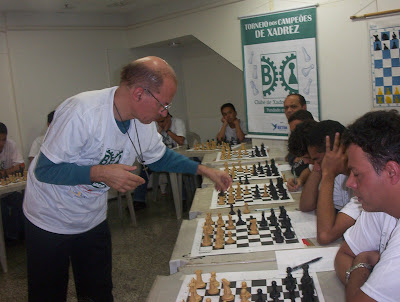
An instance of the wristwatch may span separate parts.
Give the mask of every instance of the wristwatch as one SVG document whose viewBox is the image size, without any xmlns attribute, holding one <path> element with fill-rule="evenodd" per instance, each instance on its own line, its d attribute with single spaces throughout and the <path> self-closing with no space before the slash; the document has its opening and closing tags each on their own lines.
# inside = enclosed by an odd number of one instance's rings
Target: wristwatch
<svg viewBox="0 0 400 302">
<path fill-rule="evenodd" d="M 359 263 L 351 267 L 347 270 L 345 274 L 346 282 L 347 283 L 348 283 L 351 273 L 355 270 L 359 268 L 366 268 L 372 272 L 373 266 L 367 263 Z"/>
</svg>

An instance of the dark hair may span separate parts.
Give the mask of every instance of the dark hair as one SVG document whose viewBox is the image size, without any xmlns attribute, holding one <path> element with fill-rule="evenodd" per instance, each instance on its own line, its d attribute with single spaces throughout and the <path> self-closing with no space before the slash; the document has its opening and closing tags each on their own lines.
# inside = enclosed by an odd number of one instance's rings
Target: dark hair
<svg viewBox="0 0 400 302">
<path fill-rule="evenodd" d="M 296 120 L 304 121 L 309 120 L 314 120 L 313 116 L 312 115 L 309 111 L 302 109 L 299 110 L 295 112 L 289 117 L 288 122 L 289 123 Z"/>
<path fill-rule="evenodd" d="M 319 153 L 325 152 L 326 148 L 326 136 L 330 136 L 330 142 L 333 142 L 335 138 L 335 133 L 339 133 L 342 134 L 346 128 L 342 124 L 336 121 L 330 120 L 326 120 L 318 123 L 309 131 L 306 137 L 306 141 L 307 147 L 316 147 Z M 333 143 L 331 143 L 331 148 L 333 147 Z"/>
<path fill-rule="evenodd" d="M 8 133 L 7 128 L 5 124 L 0 122 L 0 134 L 6 134 Z"/>
<path fill-rule="evenodd" d="M 378 111 L 368 112 L 359 118 L 349 126 L 343 137 L 343 141 L 346 146 L 354 144 L 360 147 L 367 155 L 369 160 L 377 173 L 380 173 L 388 161 L 394 161 L 400 164 L 400 113 L 393 109 L 389 111 Z"/>
<path fill-rule="evenodd" d="M 306 105 L 306 101 L 304 97 L 305 96 L 301 96 L 303 95 L 296 93 L 292 93 L 294 94 L 290 94 L 287 96 L 297 96 L 301 105 L 302 106 Z"/>
<path fill-rule="evenodd" d="M 288 149 L 290 153 L 298 157 L 302 157 L 303 156 L 308 152 L 307 147 L 307 142 L 306 138 L 308 133 L 311 129 L 317 125 L 317 122 L 313 120 L 306 120 L 296 126 L 295 130 L 293 131 L 289 137 L 288 144 Z"/>
<path fill-rule="evenodd" d="M 48 114 L 47 117 L 47 122 L 49 125 L 52 121 L 54 116 L 55 111 L 54 110 Z"/>
<path fill-rule="evenodd" d="M 220 109 L 221 113 L 223 109 L 226 108 L 232 108 L 234 112 L 235 111 L 236 112 L 234 105 L 231 103 L 226 103 L 222 105 Z"/>
<path fill-rule="evenodd" d="M 128 87 L 132 87 L 136 84 L 142 85 L 151 90 L 154 90 L 158 92 L 159 88 L 163 85 L 164 78 L 169 77 L 177 83 L 176 75 L 172 68 L 168 63 L 164 61 L 167 65 L 159 68 L 154 68 L 151 64 L 147 64 L 148 60 L 146 58 L 142 58 L 131 62 L 122 69 L 120 79 L 120 83 L 125 83 Z"/>
</svg>

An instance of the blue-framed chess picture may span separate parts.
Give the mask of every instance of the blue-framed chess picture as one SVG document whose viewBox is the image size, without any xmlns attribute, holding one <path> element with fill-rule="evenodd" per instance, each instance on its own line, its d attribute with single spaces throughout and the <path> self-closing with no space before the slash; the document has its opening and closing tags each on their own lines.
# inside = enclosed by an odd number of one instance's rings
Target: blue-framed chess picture
<svg viewBox="0 0 400 302">
<path fill-rule="evenodd" d="M 396 21 L 397 23 L 397 27 L 393 22 L 393 18 L 387 18 L 387 20 L 382 20 L 371 22 L 369 24 L 370 45 L 371 53 L 372 81 L 372 85 L 373 89 L 372 94 L 374 107 L 389 107 L 400 106 L 400 38 L 400 22 L 398 17 Z"/>
</svg>

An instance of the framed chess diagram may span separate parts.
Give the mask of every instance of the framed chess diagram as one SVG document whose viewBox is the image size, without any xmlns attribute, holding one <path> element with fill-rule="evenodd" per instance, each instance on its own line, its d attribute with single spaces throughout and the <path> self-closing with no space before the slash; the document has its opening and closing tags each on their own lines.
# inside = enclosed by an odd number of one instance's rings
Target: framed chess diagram
<svg viewBox="0 0 400 302">
<path fill-rule="evenodd" d="M 372 84 L 372 89 L 373 103 L 374 107 L 391 107 L 400 106 L 400 47 L 399 43 L 400 29 L 400 21 L 398 17 L 392 17 L 377 19 L 369 22 L 369 36 L 371 56 Z"/>
</svg>

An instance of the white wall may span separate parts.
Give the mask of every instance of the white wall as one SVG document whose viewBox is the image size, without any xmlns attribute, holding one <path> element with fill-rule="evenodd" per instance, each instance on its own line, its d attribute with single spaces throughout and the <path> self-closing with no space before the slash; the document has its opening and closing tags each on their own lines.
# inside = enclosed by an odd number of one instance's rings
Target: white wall
<svg viewBox="0 0 400 302">
<path fill-rule="evenodd" d="M 243 75 L 242 71 L 206 46 L 196 45 L 185 49 L 184 56 L 182 60 L 185 84 L 185 89 L 187 101 L 187 113 L 190 130 L 199 134 L 203 141 L 210 139 L 215 138 L 221 126 L 221 116 L 220 109 L 221 105 L 227 102 L 231 102 L 235 107 L 238 113 L 238 118 L 246 120 L 243 89 Z"/>
<path fill-rule="evenodd" d="M 217 55 L 208 50 L 184 50 L 180 53 L 163 50 L 162 54 L 177 70 L 180 85 L 172 113 L 186 119 L 191 129 L 201 134 L 204 139 L 214 135 L 218 126 L 220 104 L 229 99 L 236 105 L 241 118 L 245 117 L 243 98 L 241 36 L 238 17 L 316 3 L 310 0 L 294 1 L 284 1 L 247 0 L 189 14 L 147 25 L 132 27 L 128 29 L 120 27 L 98 28 L 81 28 L 74 25 L 75 16 L 67 18 L 8 15 L 6 24 L 4 16 L 0 15 L 0 120 L 7 124 L 10 134 L 22 148 L 26 157 L 33 139 L 44 131 L 47 113 L 55 108 L 63 99 L 81 91 L 106 87 L 118 83 L 119 68 L 128 61 L 144 54 L 158 54 L 161 50 L 137 49 L 137 47 L 183 36 L 192 35 L 211 48 Z M 398 0 L 379 0 L 360 11 L 369 2 L 365 0 L 322 0 L 317 10 L 317 27 L 321 113 L 323 119 L 335 119 L 345 124 L 372 108 L 367 21 L 350 21 L 349 16 L 358 12 L 362 14 L 382 10 L 398 8 Z M 102 18 L 84 19 L 86 26 L 99 26 Z M 119 26 L 119 20 L 110 18 L 107 26 Z M 60 27 L 63 20 L 67 22 L 65 27 Z"/>
<path fill-rule="evenodd" d="M 380 0 L 362 9 L 369 2 L 360 0 L 349 0 L 345 1 L 330 0 L 326 1 L 319 1 L 320 5 L 317 9 L 317 28 L 320 95 L 320 107 L 322 119 L 335 119 L 346 125 L 362 114 L 372 109 L 372 99 L 368 40 L 367 21 L 352 21 L 348 18 L 355 13 L 362 14 L 383 10 L 398 8 L 398 0 Z M 128 34 L 128 44 L 133 47 L 165 40 L 187 35 L 193 35 L 240 69 L 242 69 L 242 61 L 240 27 L 238 17 L 268 12 L 271 7 L 274 11 L 283 9 L 299 7 L 309 4 L 314 4 L 316 1 L 286 1 L 282 0 L 269 2 L 262 0 L 247 0 L 241 2 L 204 11 L 140 27 L 132 28 Z M 213 108 L 215 99 L 204 98 L 203 103 L 206 108 Z"/>
<path fill-rule="evenodd" d="M 12 75 L 11 80 L 3 82 L 5 86 L 1 91 L 2 100 L 6 100 L 7 109 L 3 111 L 3 101 L 2 103 L 1 118 L 6 121 L 9 129 L 15 129 L 20 128 L 23 154 L 26 158 L 33 140 L 46 130 L 46 115 L 65 99 L 77 93 L 88 90 L 99 89 L 110 86 L 114 66 L 109 66 L 109 54 L 107 50 L 116 46 L 124 47 L 123 31 L 118 30 L 17 30 L 6 32 L 11 65 L 7 66 L 8 59 L 6 54 L 0 56 L 0 65 L 5 67 L 2 71 L 2 76 L 6 76 L 7 72 Z M 18 116 L 14 116 L 12 108 L 15 101 Z M 15 133 L 10 132 L 10 137 L 18 139 Z M 14 99 L 11 91 L 14 91 Z M 114 59 L 113 64 L 117 65 Z"/>
</svg>

